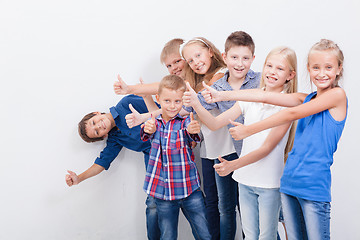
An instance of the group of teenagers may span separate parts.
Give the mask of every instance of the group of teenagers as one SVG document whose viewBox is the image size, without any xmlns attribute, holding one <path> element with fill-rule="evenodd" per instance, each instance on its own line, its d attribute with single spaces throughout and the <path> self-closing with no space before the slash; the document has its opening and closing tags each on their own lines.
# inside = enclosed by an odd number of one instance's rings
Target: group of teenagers
<svg viewBox="0 0 360 240">
<path fill-rule="evenodd" d="M 330 239 L 331 165 L 346 120 L 348 104 L 345 92 L 338 83 L 342 77 L 344 56 L 337 44 L 330 40 L 322 39 L 311 47 L 307 59 L 307 68 L 311 82 L 317 90 L 309 94 L 297 92 L 297 56 L 291 48 L 283 46 L 274 48 L 267 56 L 261 73 L 251 70 L 255 49 L 254 41 L 247 32 L 237 31 L 229 35 L 225 43 L 225 50 L 222 54 L 209 40 L 199 37 L 189 40 L 173 39 L 166 43 L 159 57 L 170 73 L 159 82 L 129 85 L 119 77 L 114 84 L 114 93 L 125 96 L 107 113 L 93 112 L 86 115 L 79 123 L 79 134 L 87 143 L 107 139 L 106 146 L 89 169 L 78 175 L 70 170 L 65 178 L 67 185 L 73 186 L 108 169 L 123 147 L 144 153 L 146 173 L 143 190 L 147 193 L 146 206 L 147 239 L 177 239 L 180 208 L 190 225 L 195 239 L 213 239 L 230 240 L 236 238 L 236 209 L 240 209 L 241 226 L 245 239 L 277 239 L 278 220 L 283 216 L 287 239 Z M 199 173 L 194 160 L 193 149 L 198 142 L 202 171 L 202 192 Z M 156 103 L 152 98 L 156 94 Z"/>
</svg>

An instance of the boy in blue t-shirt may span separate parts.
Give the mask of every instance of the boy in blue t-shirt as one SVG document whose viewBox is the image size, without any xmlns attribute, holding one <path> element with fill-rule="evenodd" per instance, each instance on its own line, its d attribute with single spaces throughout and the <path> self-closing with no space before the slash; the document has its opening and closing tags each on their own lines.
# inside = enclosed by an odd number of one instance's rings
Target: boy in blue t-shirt
<svg viewBox="0 0 360 240">
<path fill-rule="evenodd" d="M 123 147 L 127 148 L 131 150 L 144 153 L 145 166 L 147 166 L 149 157 L 150 147 L 150 143 L 141 141 L 140 136 L 140 126 L 129 128 L 126 123 L 125 116 L 130 113 L 129 104 L 131 103 L 139 112 L 144 113 L 149 112 L 142 98 L 134 95 L 129 95 L 122 98 L 116 106 L 110 108 L 110 112 L 102 114 L 98 112 L 89 113 L 79 122 L 79 133 L 83 140 L 87 142 L 92 142 L 104 140 L 107 136 L 107 145 L 96 159 L 94 164 L 89 169 L 78 175 L 70 170 L 65 178 L 67 185 L 70 186 L 76 185 L 89 178 L 97 175 L 104 170 L 108 170 L 112 162 L 117 156 Z M 146 211 L 147 231 L 148 239 L 160 239 L 160 231 L 158 225 L 158 220 L 155 203 L 153 197 L 148 196 L 146 203 L 147 207 Z"/>
</svg>

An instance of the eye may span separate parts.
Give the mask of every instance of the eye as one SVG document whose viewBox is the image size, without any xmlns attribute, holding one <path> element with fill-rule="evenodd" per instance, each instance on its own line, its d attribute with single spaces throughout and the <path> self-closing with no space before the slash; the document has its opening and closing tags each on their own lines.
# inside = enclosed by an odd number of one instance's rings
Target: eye
<svg viewBox="0 0 360 240">
<path fill-rule="evenodd" d="M 266 64 L 266 67 L 271 68 L 273 66 L 270 64 Z"/>
<path fill-rule="evenodd" d="M 168 65 L 165 67 L 170 68 L 171 68 L 171 65 Z"/>
<path fill-rule="evenodd" d="M 181 103 L 181 100 L 177 100 L 175 101 L 177 104 Z"/>
<path fill-rule="evenodd" d="M 332 66 L 327 66 L 326 69 L 331 70 L 332 68 Z"/>
<path fill-rule="evenodd" d="M 175 62 L 176 64 L 180 62 L 181 60 L 180 59 Z"/>
<path fill-rule="evenodd" d="M 191 58 L 188 62 L 188 64 L 191 64 L 193 61 Z"/>
<path fill-rule="evenodd" d="M 278 70 L 283 71 L 284 71 L 284 69 L 280 67 L 278 67 Z"/>
<path fill-rule="evenodd" d="M 244 57 L 244 60 L 249 60 L 251 58 L 247 57 Z"/>
</svg>

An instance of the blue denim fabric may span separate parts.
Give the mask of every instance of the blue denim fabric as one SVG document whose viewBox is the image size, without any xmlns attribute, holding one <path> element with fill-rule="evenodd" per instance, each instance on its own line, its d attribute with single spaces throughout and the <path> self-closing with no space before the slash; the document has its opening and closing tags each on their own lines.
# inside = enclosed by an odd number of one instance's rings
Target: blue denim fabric
<svg viewBox="0 0 360 240">
<path fill-rule="evenodd" d="M 265 188 L 253 187 L 241 184 L 239 184 L 239 190 L 240 194 L 239 198 L 242 223 L 243 230 L 245 234 L 245 240 L 255 240 L 259 239 L 266 240 L 272 240 L 277 238 L 277 232 L 279 217 L 280 206 L 281 204 L 279 188 Z"/>
<path fill-rule="evenodd" d="M 155 198 L 151 196 L 148 195 L 147 199 L 146 200 L 146 218 L 147 232 L 147 236 L 149 240 L 159 240 L 160 238 L 160 230 L 158 222 L 158 216 L 156 206 Z"/>
<path fill-rule="evenodd" d="M 214 165 L 214 159 L 202 158 L 202 165 L 203 183 L 203 187 L 205 195 L 205 199 L 206 217 L 208 222 L 210 234 L 211 234 L 212 240 L 220 240 L 220 217 L 218 205 L 218 195 L 215 177 L 215 171 L 213 167 Z"/>
<path fill-rule="evenodd" d="M 192 229 L 193 236 L 197 240 L 210 240 L 211 238 L 208 227 L 207 221 L 205 215 L 205 208 L 204 199 L 202 191 L 198 189 L 186 198 L 177 200 L 169 201 L 164 200 L 155 198 L 157 213 L 158 213 L 159 223 L 161 234 L 161 240 L 173 240 L 177 239 L 178 231 L 178 224 L 179 210 L 181 209 L 184 215 L 188 221 Z"/>
<path fill-rule="evenodd" d="M 289 240 L 298 239 L 323 240 L 330 239 L 330 210 L 331 206 L 330 202 L 319 202 L 307 200 L 300 198 L 281 193 L 281 198 L 284 217 L 288 238 Z"/>
<path fill-rule="evenodd" d="M 224 177 L 219 176 L 216 172 L 215 176 L 216 182 L 219 201 L 218 205 L 220 216 L 220 240 L 231 240 L 235 238 L 236 230 L 236 207 L 238 204 L 238 185 L 236 181 L 232 177 L 232 173 Z M 238 155 L 234 153 L 223 157 L 223 158 L 230 161 L 237 159 Z M 220 163 L 219 159 L 215 159 L 215 163 Z"/>
</svg>

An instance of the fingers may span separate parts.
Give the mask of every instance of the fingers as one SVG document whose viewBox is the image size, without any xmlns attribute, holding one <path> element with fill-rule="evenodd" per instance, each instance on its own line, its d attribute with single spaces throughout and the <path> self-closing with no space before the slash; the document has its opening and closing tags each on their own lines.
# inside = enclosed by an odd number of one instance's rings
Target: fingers
<svg viewBox="0 0 360 240">
<path fill-rule="evenodd" d="M 144 84 L 144 82 L 141 76 L 139 80 L 140 84 Z"/>
</svg>

